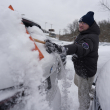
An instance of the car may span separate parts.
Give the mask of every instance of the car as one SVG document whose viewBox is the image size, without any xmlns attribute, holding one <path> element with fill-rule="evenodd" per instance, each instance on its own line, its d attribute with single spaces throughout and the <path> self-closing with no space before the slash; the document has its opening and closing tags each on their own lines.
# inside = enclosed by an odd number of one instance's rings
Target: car
<svg viewBox="0 0 110 110">
<path fill-rule="evenodd" d="M 58 81 L 61 77 L 62 71 L 62 62 L 59 56 L 60 55 L 54 54 L 50 54 L 47 52 L 46 51 L 44 47 L 44 44 L 41 44 L 37 42 L 34 44 L 37 44 L 38 48 L 43 47 L 39 50 L 48 58 L 45 58 L 46 63 L 42 61 L 42 64 L 44 73 L 43 75 L 44 79 L 40 85 L 38 86 L 39 92 L 41 95 L 44 89 L 46 97 L 46 99 L 49 103 L 50 107 L 54 108 L 52 109 L 55 110 L 60 110 L 61 104 L 61 96 L 60 91 L 58 85 Z M 0 110 L 9 110 L 15 107 L 16 104 L 21 103 L 22 103 L 23 98 L 27 96 L 27 94 L 25 94 L 25 89 L 27 92 L 28 88 L 29 87 L 25 87 L 23 83 L 18 83 L 20 84 L 15 85 L 11 77 L 5 76 L 5 75 L 3 76 L 4 80 L 5 78 L 9 84 L 4 81 L 5 82 L 0 82 L 1 83 L 0 90 Z M 31 37 L 35 38 L 39 38 L 41 40 L 47 39 L 43 32 L 43 30 L 41 26 L 39 24 L 32 21 L 26 18 L 22 18 L 22 22 L 25 26 L 31 36 Z M 3 74 L 0 74 L 0 75 L 3 75 Z M 19 103 L 18 101 L 19 99 Z"/>
<path fill-rule="evenodd" d="M 54 37 L 55 39 L 56 35 L 55 33 L 49 33 L 50 38 L 51 37 Z"/>
<path fill-rule="evenodd" d="M 97 75 L 95 79 L 95 83 L 93 83 L 94 93 L 94 97 L 92 101 L 91 102 L 91 106 L 89 110 L 109 110 L 110 108 L 110 94 L 109 96 L 110 90 L 110 86 L 109 88 L 110 81 L 110 77 L 109 75 L 110 71 L 109 66 L 110 68 L 110 60 L 106 61 L 102 67 L 103 68 L 98 68 L 98 70 Z"/>
</svg>

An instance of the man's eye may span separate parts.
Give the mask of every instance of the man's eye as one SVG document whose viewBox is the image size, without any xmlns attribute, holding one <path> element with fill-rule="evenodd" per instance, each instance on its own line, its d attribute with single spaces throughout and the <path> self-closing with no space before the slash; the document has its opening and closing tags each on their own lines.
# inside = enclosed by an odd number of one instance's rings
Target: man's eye
<svg viewBox="0 0 110 110">
<path fill-rule="evenodd" d="M 86 23 L 82 23 L 85 25 L 86 25 Z"/>
</svg>

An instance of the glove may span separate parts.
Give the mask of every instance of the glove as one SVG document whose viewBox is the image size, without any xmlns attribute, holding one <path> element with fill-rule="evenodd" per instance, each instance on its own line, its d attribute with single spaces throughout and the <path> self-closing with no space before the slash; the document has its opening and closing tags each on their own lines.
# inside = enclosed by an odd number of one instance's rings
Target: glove
<svg viewBox="0 0 110 110">
<path fill-rule="evenodd" d="M 49 40 L 47 40 L 49 39 L 45 40 L 45 47 L 47 52 L 50 53 L 55 52 L 59 54 L 62 53 L 62 46 L 56 45 L 58 44 L 53 43 Z"/>
<path fill-rule="evenodd" d="M 73 54 L 72 59 L 73 62 L 77 61 L 78 57 L 76 54 Z"/>
<path fill-rule="evenodd" d="M 47 52 L 50 53 L 55 52 L 59 54 L 64 65 L 66 64 L 66 57 L 67 49 L 65 47 L 57 45 L 58 44 L 53 43 L 49 40 L 47 40 L 49 39 L 45 40 L 45 47 Z"/>
<path fill-rule="evenodd" d="M 49 40 L 47 40 L 49 39 L 45 40 L 45 47 L 47 52 L 50 53 L 54 52 L 55 51 L 55 47 L 53 43 Z"/>
</svg>

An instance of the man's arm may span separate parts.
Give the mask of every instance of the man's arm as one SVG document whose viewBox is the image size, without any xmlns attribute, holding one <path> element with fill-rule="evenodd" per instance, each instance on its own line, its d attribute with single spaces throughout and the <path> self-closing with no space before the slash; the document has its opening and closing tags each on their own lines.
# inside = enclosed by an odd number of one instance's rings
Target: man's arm
<svg viewBox="0 0 110 110">
<path fill-rule="evenodd" d="M 88 53 L 92 51 L 93 47 L 93 43 L 91 39 L 84 39 L 86 40 L 82 40 L 80 43 L 76 44 L 65 45 L 64 47 L 67 48 L 67 55 L 70 55 L 75 54 L 79 57 L 83 57 L 87 55 Z"/>
</svg>

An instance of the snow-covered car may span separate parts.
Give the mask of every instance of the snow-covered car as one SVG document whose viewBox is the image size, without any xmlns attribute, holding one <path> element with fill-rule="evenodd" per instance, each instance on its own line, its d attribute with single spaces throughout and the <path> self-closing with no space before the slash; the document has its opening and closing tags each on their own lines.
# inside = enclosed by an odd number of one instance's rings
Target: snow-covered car
<svg viewBox="0 0 110 110">
<path fill-rule="evenodd" d="M 103 67 L 98 70 L 98 74 L 96 78 L 95 84 L 94 88 L 95 87 L 94 99 L 93 100 L 91 103 L 92 105 L 91 106 L 91 110 L 109 110 L 110 108 L 110 84 L 109 86 L 110 82 L 110 75 L 109 77 L 110 69 L 110 60 L 106 62 L 103 66 Z"/>
<path fill-rule="evenodd" d="M 17 14 L 16 12 L 14 13 L 7 9 L 4 13 L 2 7 L 0 10 L 3 16 L 8 16 L 7 18 L 1 17 L 0 18 L 2 20 L 3 24 L 1 22 L 1 28 L 0 35 L 1 33 L 0 45 L 1 51 L 0 76 L 0 110 L 26 110 L 28 109 L 33 110 L 37 109 L 42 110 L 45 108 L 46 110 L 50 110 L 51 107 L 52 109 L 53 110 L 60 110 L 61 104 L 61 96 L 60 91 L 58 85 L 58 81 L 61 77 L 62 71 L 62 63 L 60 57 L 56 54 L 49 54 L 45 49 L 44 44 L 43 44 L 29 40 L 29 36 L 31 35 L 32 38 L 35 38 L 43 41 L 48 38 L 46 38 L 40 25 L 32 21 L 22 18 L 23 25 L 20 21 L 21 18 Z M 31 51 L 34 46 L 34 42 L 40 50 L 40 51 L 44 56 L 44 58 L 40 60 L 39 57 L 39 52 L 37 51 Z M 28 30 L 29 34 L 26 34 L 25 29 L 25 28 Z"/>
</svg>

